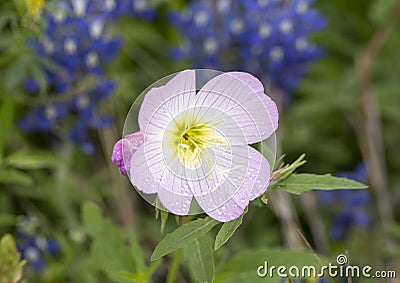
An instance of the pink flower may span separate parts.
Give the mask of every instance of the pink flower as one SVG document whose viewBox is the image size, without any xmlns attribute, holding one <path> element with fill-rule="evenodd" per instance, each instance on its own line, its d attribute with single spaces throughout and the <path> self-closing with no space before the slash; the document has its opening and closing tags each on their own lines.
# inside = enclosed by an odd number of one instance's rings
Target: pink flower
<svg viewBox="0 0 400 283">
<path fill-rule="evenodd" d="M 179 73 L 163 86 L 151 89 L 144 98 L 138 115 L 139 128 L 145 138 L 128 149 L 132 151 L 117 155 L 116 161 L 119 167 L 125 163 L 120 160 L 130 161 L 130 169 L 126 165 L 121 172 L 129 171 L 131 183 L 143 194 L 156 194 L 164 209 L 178 215 L 190 214 L 194 199 L 204 212 L 215 219 L 224 222 L 232 220 L 240 216 L 249 202 L 263 194 L 268 187 L 270 176 L 270 165 L 263 155 L 249 145 L 266 139 L 274 133 L 278 126 L 278 113 L 276 105 L 264 92 L 263 84 L 252 75 L 240 72 L 223 73 L 210 80 L 196 93 L 195 70 L 186 70 Z"/>
</svg>

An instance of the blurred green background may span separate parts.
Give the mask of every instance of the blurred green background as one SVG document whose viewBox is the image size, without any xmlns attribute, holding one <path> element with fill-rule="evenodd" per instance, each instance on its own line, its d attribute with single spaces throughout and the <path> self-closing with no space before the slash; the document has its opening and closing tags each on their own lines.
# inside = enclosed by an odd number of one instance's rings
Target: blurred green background
<svg viewBox="0 0 400 283">
<path fill-rule="evenodd" d="M 175 278 L 166 279 L 171 266 L 176 266 L 170 256 L 159 262 L 150 262 L 150 254 L 163 236 L 160 231 L 160 219 L 156 220 L 154 208 L 139 196 L 127 179 L 119 174 L 117 167 L 110 161 L 114 143 L 121 138 L 125 118 L 137 95 L 158 79 L 186 68 L 198 67 L 188 58 L 181 60 L 171 56 L 171 48 L 183 42 L 185 37 L 171 22 L 171 11 L 181 11 L 190 5 L 188 1 L 145 1 L 148 10 L 119 12 L 111 16 L 100 13 L 97 18 L 107 22 L 101 37 L 91 43 L 76 29 L 62 35 L 62 24 L 56 20 L 61 1 L 28 0 L 3 1 L 0 3 L 0 235 L 11 234 L 16 241 L 19 251 L 27 260 L 23 276 L 27 282 L 194 282 L 184 262 L 180 266 Z M 400 107 L 399 76 L 400 58 L 400 5 L 397 0 L 346 0 L 318 1 L 311 5 L 326 18 L 327 24 L 324 30 L 311 34 L 311 41 L 322 48 L 325 55 L 308 66 L 307 73 L 285 99 L 280 112 L 279 138 L 286 162 L 292 162 L 302 153 L 306 153 L 307 163 L 298 170 L 302 172 L 337 174 L 369 183 L 369 189 L 360 195 L 341 193 L 322 194 L 315 192 L 288 198 L 295 227 L 300 227 L 306 241 L 302 237 L 297 240 L 333 262 L 338 254 L 347 254 L 353 264 L 374 266 L 374 269 L 388 270 L 397 268 L 400 259 Z M 273 205 L 273 196 L 267 205 L 251 205 L 242 225 L 228 243 L 215 253 L 215 282 L 256 282 L 239 277 L 253 270 L 229 269 L 232 260 L 240 263 L 241 254 L 249 250 L 256 252 L 268 247 L 283 247 L 288 249 L 297 247 L 289 240 L 287 224 Z M 54 54 L 46 58 L 39 52 L 38 39 L 54 36 Z M 326 278 L 327 282 L 384 282 L 384 279 L 354 278 L 353 280 Z M 164 234 L 177 227 L 176 219 L 171 215 L 166 223 Z M 77 110 L 73 106 L 93 102 L 92 113 Z M 73 57 L 74 49 L 82 47 L 85 52 L 84 59 Z M 111 59 L 90 57 L 90 47 Z M 88 69 L 70 67 L 81 59 L 89 65 Z M 254 276 L 263 259 L 253 257 Z M 96 98 L 96 91 L 108 94 L 104 100 Z M 107 5 L 118 1 L 84 1 Z M 90 16 L 72 24 L 80 28 Z M 112 90 L 100 84 L 105 81 L 113 82 Z M 49 26 L 61 25 L 61 30 L 52 31 Z M 69 36 L 77 41 L 78 47 L 68 42 Z M 36 108 L 35 105 L 52 105 L 52 108 Z M 63 47 L 68 54 L 57 53 Z M 114 46 L 107 41 L 118 39 Z M 316 279 L 306 278 L 307 282 L 317 282 Z M 90 101 L 79 98 L 87 94 Z M 37 124 L 41 131 L 31 130 Z M 69 103 L 66 111 L 61 105 Z M 268 279 L 258 279 L 260 282 L 269 282 Z"/>
</svg>

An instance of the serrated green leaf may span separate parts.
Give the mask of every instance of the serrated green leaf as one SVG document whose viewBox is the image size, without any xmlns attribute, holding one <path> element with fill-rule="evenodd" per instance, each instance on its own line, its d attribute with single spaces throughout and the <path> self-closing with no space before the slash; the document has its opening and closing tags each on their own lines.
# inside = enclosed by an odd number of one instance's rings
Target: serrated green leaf
<svg viewBox="0 0 400 283">
<path fill-rule="evenodd" d="M 214 270 L 214 259 L 212 246 L 213 242 L 209 235 L 204 235 L 186 244 L 182 248 L 182 252 L 190 270 L 194 280 L 194 282 L 205 283 L 205 282 L 209 283 L 213 282 Z"/>
<path fill-rule="evenodd" d="M 83 205 L 82 212 L 82 222 L 87 233 L 93 237 L 94 237 L 100 233 L 102 229 L 103 219 L 102 215 L 101 210 L 95 203 L 91 202 L 87 202 Z"/>
<path fill-rule="evenodd" d="M 165 236 L 156 247 L 151 257 L 151 261 L 156 260 L 177 249 L 182 247 L 184 244 L 197 238 L 203 235 L 209 231 L 220 222 L 208 217 L 204 219 L 199 219 L 185 224 Z"/>
<path fill-rule="evenodd" d="M 50 152 L 44 151 L 19 151 L 12 154 L 5 159 L 5 162 L 7 165 L 23 169 L 34 169 L 51 168 L 55 167 L 59 165 L 61 161 L 59 157 L 54 154 Z"/>
<path fill-rule="evenodd" d="M 24 186 L 28 186 L 32 184 L 33 180 L 30 175 L 16 169 L 8 168 L 2 168 L 4 169 L 0 169 L 0 183 L 8 184 L 12 184 Z"/>
<path fill-rule="evenodd" d="M 231 221 L 224 223 L 218 233 L 216 237 L 215 243 L 214 250 L 217 250 L 227 242 L 233 235 L 242 223 L 244 215 L 248 212 L 248 207 L 246 207 L 246 208 L 242 215 L 239 217 Z"/>
<path fill-rule="evenodd" d="M 279 188 L 289 192 L 293 194 L 301 194 L 313 190 L 324 190 L 347 189 L 363 189 L 369 187 L 358 182 L 344 178 L 335 177 L 329 174 L 324 175 L 308 174 L 293 174 L 286 179 L 279 183 L 275 186 L 270 189 L 274 190 Z"/>
<path fill-rule="evenodd" d="M 215 282 L 222 283 L 233 283 L 250 282 L 254 283 L 261 282 L 281 282 L 281 278 L 275 274 L 273 277 L 261 277 L 257 275 L 257 271 L 258 267 L 265 264 L 266 260 L 269 266 L 284 266 L 288 268 L 292 266 L 296 266 L 300 268 L 304 266 L 314 266 L 317 270 L 328 261 L 324 258 L 316 258 L 316 256 L 310 252 L 304 251 L 292 251 L 279 248 L 265 248 L 254 251 L 245 251 L 240 253 L 235 256 L 223 266 L 221 270 L 215 277 Z"/>
</svg>

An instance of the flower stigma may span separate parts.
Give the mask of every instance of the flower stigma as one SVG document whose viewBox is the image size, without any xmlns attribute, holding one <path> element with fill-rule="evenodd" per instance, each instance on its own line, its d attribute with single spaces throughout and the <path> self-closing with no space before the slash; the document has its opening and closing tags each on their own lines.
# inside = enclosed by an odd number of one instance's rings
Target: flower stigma
<svg viewBox="0 0 400 283">
<path fill-rule="evenodd" d="M 183 165 L 189 167 L 196 166 L 201 164 L 201 156 L 204 149 L 212 147 L 224 146 L 228 146 L 228 144 L 223 137 L 219 135 L 215 129 L 209 124 L 205 123 L 206 124 L 196 124 L 190 127 L 186 125 L 182 127 L 178 127 L 176 134 L 178 138 L 177 143 L 177 153 L 180 160 Z"/>
</svg>

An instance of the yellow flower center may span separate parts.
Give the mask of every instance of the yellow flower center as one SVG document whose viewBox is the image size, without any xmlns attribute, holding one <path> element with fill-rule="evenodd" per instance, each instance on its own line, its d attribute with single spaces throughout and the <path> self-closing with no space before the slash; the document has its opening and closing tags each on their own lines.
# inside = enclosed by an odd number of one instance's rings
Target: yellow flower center
<svg viewBox="0 0 400 283">
<path fill-rule="evenodd" d="M 177 150 L 180 161 L 186 166 L 197 165 L 200 161 L 200 157 L 203 149 L 214 146 L 228 145 L 222 136 L 218 135 L 215 129 L 214 129 L 207 124 L 199 124 L 193 126 L 178 130 L 180 134 L 178 140 L 178 146 Z"/>
</svg>

